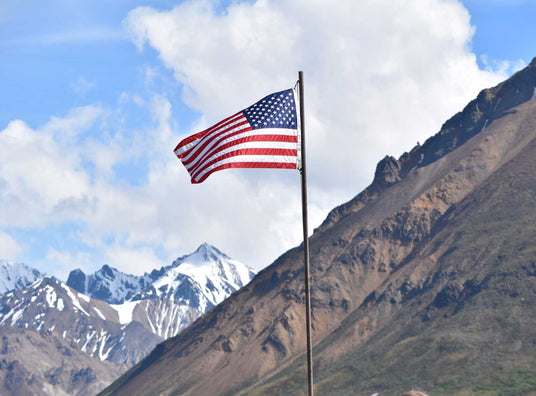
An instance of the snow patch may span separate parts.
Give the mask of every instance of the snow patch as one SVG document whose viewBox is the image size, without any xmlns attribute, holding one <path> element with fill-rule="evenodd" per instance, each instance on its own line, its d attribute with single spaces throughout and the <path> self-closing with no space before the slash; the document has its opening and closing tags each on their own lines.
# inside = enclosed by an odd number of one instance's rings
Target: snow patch
<svg viewBox="0 0 536 396">
<path fill-rule="evenodd" d="M 66 291 L 74 306 L 81 311 L 87 316 L 90 316 L 82 307 L 76 295 L 72 292 L 70 288 L 62 283 L 61 282 L 61 287 Z"/>
<path fill-rule="evenodd" d="M 160 298 L 164 294 L 172 295 L 188 277 L 196 289 L 199 299 L 199 306 L 191 307 L 204 312 L 211 306 L 219 304 L 233 292 L 250 282 L 252 270 L 238 261 L 231 259 L 210 245 L 205 243 L 198 248 L 196 252 L 178 259 L 168 268 L 162 276 L 152 283 Z M 164 293 L 160 288 L 165 289 Z"/>
<path fill-rule="evenodd" d="M 11 321 L 13 327 L 22 316 L 25 310 L 25 308 L 22 309 L 14 313 Z"/>
<path fill-rule="evenodd" d="M 412 172 L 416 169 L 417 169 L 418 165 L 421 164 L 423 162 L 424 158 L 424 154 L 422 152 L 420 155 L 420 159 L 417 164 L 417 165 L 416 165 L 410 170 L 410 174 Z"/>
<path fill-rule="evenodd" d="M 534 87 L 534 92 L 532 97 L 531 100 L 536 99 L 536 87 Z"/>
<path fill-rule="evenodd" d="M 129 324 L 132 320 L 133 311 L 140 301 L 129 301 L 122 304 L 109 304 L 113 309 L 117 311 L 119 318 L 119 324 Z"/>
<path fill-rule="evenodd" d="M 482 132 L 487 126 L 489 120 L 487 119 L 486 119 L 484 124 L 480 132 Z"/>
<path fill-rule="evenodd" d="M 90 301 L 90 297 L 87 296 L 83 294 L 79 293 L 77 293 L 78 298 L 82 299 L 84 301 L 89 303 Z"/>
<path fill-rule="evenodd" d="M 496 111 L 497 108 L 501 101 L 501 98 L 499 97 L 494 107 L 494 111 Z"/>
<path fill-rule="evenodd" d="M 54 303 L 56 302 L 57 298 L 56 292 L 52 286 L 48 285 L 45 288 L 45 290 L 46 296 L 45 296 L 47 303 L 50 308 L 54 308 Z"/>
<path fill-rule="evenodd" d="M 86 334 L 86 341 L 84 345 L 82 346 L 81 351 L 85 353 L 88 346 L 88 345 L 92 339 L 96 334 L 97 333 L 95 330 L 94 332 L 90 334 Z"/>
<path fill-rule="evenodd" d="M 102 313 L 97 307 L 93 307 L 93 308 L 100 317 L 104 320 L 106 320 L 106 318 Z"/>
</svg>

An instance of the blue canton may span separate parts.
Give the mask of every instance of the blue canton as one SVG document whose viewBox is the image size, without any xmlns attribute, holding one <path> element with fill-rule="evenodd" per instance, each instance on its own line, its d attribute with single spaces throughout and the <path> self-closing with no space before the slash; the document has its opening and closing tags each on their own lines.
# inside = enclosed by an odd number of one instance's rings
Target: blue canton
<svg viewBox="0 0 536 396">
<path fill-rule="evenodd" d="M 297 129 L 297 116 L 293 90 L 287 89 L 267 96 L 258 102 L 242 111 L 248 121 L 253 129 L 272 128 Z"/>
</svg>

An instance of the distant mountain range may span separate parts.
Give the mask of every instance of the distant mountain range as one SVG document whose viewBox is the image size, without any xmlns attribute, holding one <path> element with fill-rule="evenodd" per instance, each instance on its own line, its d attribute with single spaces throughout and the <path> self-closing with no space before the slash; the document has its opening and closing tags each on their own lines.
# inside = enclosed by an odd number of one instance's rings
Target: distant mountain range
<svg viewBox="0 0 536 396">
<path fill-rule="evenodd" d="M 315 395 L 400 395 L 416 386 L 436 395 L 535 395 L 536 387 L 536 57 L 530 65 L 498 86 L 484 90 L 460 112 L 446 122 L 438 133 L 397 159 L 388 155 L 378 163 L 372 184 L 348 202 L 332 210 L 310 239 Z M 106 395 L 302 395 L 306 393 L 303 248 L 298 247 L 287 252 L 260 273 L 246 286 L 174 337 L 161 344 L 102 393 Z"/>
<path fill-rule="evenodd" d="M 4 277 L 0 282 L 8 292 L 0 296 L 0 335 L 5 334 L 7 338 L 25 336 L 31 344 L 38 341 L 41 352 L 48 350 L 51 360 L 30 364 L 31 356 L 24 355 L 32 348 L 13 349 L 4 363 L 0 362 L 0 380 L 16 377 L 28 387 L 20 386 L 15 390 L 0 387 L 0 395 L 39 394 L 93 394 L 120 373 L 137 362 L 154 348 L 157 343 L 175 335 L 206 311 L 249 282 L 254 275 L 254 271 L 243 264 L 230 258 L 209 244 L 203 244 L 194 253 L 180 257 L 170 265 L 141 276 L 126 274 L 106 265 L 94 273 L 86 276 L 81 270 L 72 270 L 66 284 L 52 277 L 41 274 L 23 264 L 3 262 L 1 269 Z M 66 356 L 80 356 L 81 352 L 90 358 L 82 358 L 86 366 L 74 371 Z M 12 373 L 13 362 L 17 362 L 18 372 Z M 31 376 L 38 379 L 29 382 Z"/>
<path fill-rule="evenodd" d="M 192 307 L 203 311 L 217 305 L 227 296 L 241 287 L 252 279 L 255 273 L 252 269 L 229 257 L 211 245 L 204 242 L 194 253 L 180 257 L 170 265 L 141 276 L 137 276 L 123 273 L 106 265 L 93 274 L 87 275 L 80 270 L 75 270 L 70 273 L 67 281 L 67 285 L 91 297 L 106 301 L 112 304 L 120 304 L 126 301 L 136 301 L 153 297 L 170 298 L 177 304 L 186 304 Z"/>
</svg>

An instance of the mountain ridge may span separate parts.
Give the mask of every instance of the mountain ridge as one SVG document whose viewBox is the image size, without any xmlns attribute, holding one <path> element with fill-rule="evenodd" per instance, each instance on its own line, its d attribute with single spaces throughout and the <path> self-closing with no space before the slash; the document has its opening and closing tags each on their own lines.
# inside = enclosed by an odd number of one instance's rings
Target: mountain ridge
<svg viewBox="0 0 536 396">
<path fill-rule="evenodd" d="M 354 394 L 358 390 L 362 392 L 395 394 L 418 382 L 447 395 L 467 391 L 483 376 L 471 376 L 455 370 L 456 354 L 461 352 L 485 356 L 481 344 L 466 342 L 464 337 L 474 337 L 470 324 L 453 335 L 441 331 L 442 320 L 454 316 L 466 325 L 470 313 L 478 312 L 486 323 L 501 316 L 486 304 L 496 304 L 502 286 L 493 279 L 506 276 L 512 284 L 524 266 L 532 271 L 530 261 L 523 265 L 511 254 L 501 254 L 501 243 L 508 252 L 518 246 L 528 246 L 533 230 L 530 221 L 523 223 L 524 235 L 507 236 L 515 232 L 516 218 L 509 222 L 507 215 L 518 198 L 520 207 L 533 208 L 532 158 L 536 153 L 536 103 L 533 99 L 536 76 L 536 58 L 529 66 L 496 87 L 483 91 L 459 113 L 446 122 L 440 132 L 398 159 L 387 157 L 379 163 L 372 184 L 350 201 L 334 209 L 310 238 L 312 276 L 313 336 L 317 385 L 325 394 Z M 259 273 L 251 283 L 194 323 L 184 332 L 158 346 L 152 353 L 101 394 L 123 395 L 134 389 L 144 393 L 188 395 L 199 394 L 297 395 L 303 392 L 305 384 L 305 341 L 303 311 L 303 269 L 301 248 L 294 248 L 283 254 L 271 265 Z M 503 216 L 498 222 L 507 228 L 496 234 L 503 242 L 494 239 L 491 232 L 482 235 L 480 240 L 486 245 L 476 252 L 471 250 L 471 240 L 481 236 L 472 227 L 484 227 L 494 219 L 492 205 Z M 516 323 L 523 323 L 528 307 L 519 297 L 507 302 L 515 309 L 506 315 Z M 438 363 L 427 369 L 425 361 L 403 345 L 416 345 L 422 353 L 427 345 Z M 390 354 L 385 345 L 392 345 L 416 362 L 405 367 L 394 351 Z M 514 363 L 511 355 L 504 355 L 509 364 L 506 378 L 524 367 Z M 509 180 L 507 170 L 518 173 L 526 190 Z M 495 326 L 495 335 L 506 338 L 508 326 Z M 438 364 L 447 364 L 450 377 L 437 374 Z M 475 271 L 490 279 L 484 289 L 482 279 L 469 276 Z M 529 302 L 534 299 L 533 291 L 525 285 L 523 289 Z M 495 201 L 486 200 L 486 195 L 511 198 Z M 352 357 L 366 352 L 367 359 L 361 362 Z M 468 257 L 454 255 L 456 250 L 470 252 Z M 502 267 L 512 269 L 512 275 L 501 275 Z M 391 368 L 392 372 L 379 370 L 372 363 Z M 202 381 L 210 371 L 213 381 Z M 488 362 L 496 369 L 497 357 Z M 416 328 L 429 337 L 420 338 Z M 531 328 L 524 322 L 524 334 Z M 488 361 L 473 359 L 478 365 Z M 442 229 L 450 230 L 447 235 L 441 234 Z M 528 255 L 535 253 L 526 247 Z"/>
<path fill-rule="evenodd" d="M 120 304 L 126 301 L 135 301 L 160 297 L 165 295 L 178 303 L 189 305 L 203 311 L 221 302 L 224 296 L 238 289 L 248 282 L 255 274 L 254 270 L 231 258 L 213 246 L 207 243 L 203 243 L 194 252 L 181 256 L 168 265 L 139 276 L 124 273 L 107 265 L 92 274 L 87 275 L 79 269 L 71 271 L 66 284 L 94 298 L 100 299 L 113 304 Z M 183 296 L 189 296 L 197 301 L 196 305 Z"/>
<path fill-rule="evenodd" d="M 461 145 L 474 136 L 483 131 L 489 122 L 503 116 L 509 109 L 535 98 L 536 88 L 536 56 L 526 68 L 516 73 L 507 80 L 492 88 L 482 90 L 475 99 L 471 101 L 460 111 L 446 121 L 442 126 L 439 132 L 426 140 L 422 145 L 418 144 L 409 151 L 404 153 L 397 159 L 392 156 L 386 155 L 377 165 L 373 182 L 354 198 L 332 210 L 322 224 L 317 229 L 322 229 L 346 214 L 360 209 L 365 204 L 389 187 L 395 184 L 413 170 L 430 164 Z M 501 101 L 506 96 L 513 99 Z"/>
<path fill-rule="evenodd" d="M 192 253 L 181 256 L 171 264 L 153 272 L 153 280 L 149 274 L 138 276 L 123 273 L 107 265 L 87 277 L 81 270 L 73 270 L 69 277 L 71 285 L 79 286 L 82 292 L 51 276 L 42 274 L 22 264 L 17 265 L 17 271 L 11 271 L 10 284 L 18 287 L 0 295 L 0 335 L 5 347 L 0 353 L 0 393 L 4 395 L 38 394 L 59 395 L 72 393 L 82 396 L 95 394 L 120 374 L 150 352 L 157 343 L 177 334 L 208 309 L 217 304 L 250 280 L 254 272 L 250 268 L 226 255 L 206 242 Z M 28 354 L 41 356 L 41 362 L 33 362 Z M 37 277 L 33 283 L 28 284 L 28 273 Z M 70 357 L 79 361 L 70 364 Z M 21 339 L 26 340 L 27 345 L 21 345 Z M 12 270 L 13 265 L 5 265 Z"/>
</svg>

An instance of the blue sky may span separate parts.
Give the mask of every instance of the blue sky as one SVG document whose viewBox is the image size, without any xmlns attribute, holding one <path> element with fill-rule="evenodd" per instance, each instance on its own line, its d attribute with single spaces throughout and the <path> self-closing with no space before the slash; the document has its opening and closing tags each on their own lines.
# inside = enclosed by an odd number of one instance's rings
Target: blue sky
<svg viewBox="0 0 536 396">
<path fill-rule="evenodd" d="M 170 262 L 206 241 L 258 270 L 301 241 L 299 178 L 296 172 L 236 170 L 217 173 L 200 186 L 191 186 L 186 172 L 171 152 L 180 139 L 252 103 L 271 92 L 293 86 L 299 69 L 305 70 L 308 137 L 310 224 L 316 228 L 331 208 L 351 198 L 370 183 L 377 161 L 387 154 L 397 156 L 438 131 L 441 124 L 485 88 L 496 84 L 530 62 L 534 55 L 536 1 L 474 0 L 463 1 L 417 0 L 395 3 L 382 0 L 369 5 L 351 1 L 327 2 L 268 0 L 255 2 L 134 0 L 127 1 L 5 0 L 0 4 L 0 249 L 0 259 L 23 262 L 64 279 L 72 268 L 94 271 L 106 263 L 127 272 L 142 273 Z"/>
<path fill-rule="evenodd" d="M 536 56 L 534 45 L 530 42 L 536 31 L 533 21 L 536 14 L 536 2 L 532 0 L 466 0 L 461 1 L 471 14 L 471 22 L 476 28 L 475 34 L 472 41 L 472 48 L 479 57 L 484 56 L 496 61 L 521 59 L 528 63 Z"/>
</svg>

